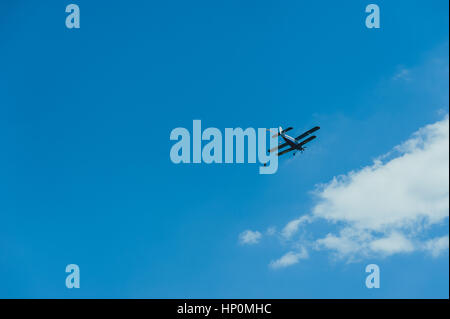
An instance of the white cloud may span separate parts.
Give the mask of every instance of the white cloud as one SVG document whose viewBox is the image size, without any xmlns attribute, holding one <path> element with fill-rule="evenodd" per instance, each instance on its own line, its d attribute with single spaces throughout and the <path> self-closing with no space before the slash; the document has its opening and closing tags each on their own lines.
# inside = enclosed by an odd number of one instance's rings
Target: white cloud
<svg viewBox="0 0 450 319">
<path fill-rule="evenodd" d="M 248 245 L 253 244 L 257 244 L 260 240 L 262 236 L 262 234 L 258 231 L 256 231 L 246 230 L 239 235 L 239 240 L 241 244 L 246 244 Z"/>
<path fill-rule="evenodd" d="M 439 238 L 435 238 L 427 241 L 424 245 L 424 249 L 430 252 L 433 257 L 437 257 L 449 249 L 449 236 L 447 235 Z"/>
<path fill-rule="evenodd" d="M 301 216 L 301 217 L 291 221 L 285 226 L 281 232 L 281 234 L 284 238 L 288 239 L 290 238 L 297 232 L 300 225 L 310 221 L 310 217 L 306 215 L 305 216 Z"/>
<path fill-rule="evenodd" d="M 448 118 L 421 129 L 409 140 L 397 148 L 403 154 L 385 163 L 377 162 L 373 165 L 334 179 L 331 183 L 324 186 L 316 193 L 320 200 L 319 204 L 314 207 L 312 215 L 334 221 L 343 221 L 351 223 L 356 227 L 380 230 L 389 227 L 404 226 L 421 218 L 427 218 L 431 224 L 448 217 L 449 185 L 448 175 L 449 171 L 449 123 Z"/>
<path fill-rule="evenodd" d="M 325 237 L 316 239 L 313 245 L 316 249 L 332 250 L 337 256 L 352 260 L 371 255 L 387 256 L 399 253 L 407 253 L 415 251 L 428 251 L 433 256 L 437 256 L 448 249 L 448 235 L 437 239 L 423 240 L 427 230 L 434 225 L 441 224 L 449 218 L 449 119 L 447 115 L 443 120 L 420 129 L 408 140 L 395 148 L 389 153 L 374 161 L 373 165 L 333 178 L 331 182 L 318 186 L 315 192 L 319 202 L 313 207 L 309 222 L 323 219 L 339 226 L 337 233 L 328 233 Z M 301 220 L 297 219 L 287 224 L 282 234 L 289 236 L 297 230 Z"/>
<path fill-rule="evenodd" d="M 374 240 L 370 243 L 370 247 L 372 251 L 378 252 L 384 255 L 391 255 L 396 253 L 411 252 L 415 249 L 413 243 L 402 234 L 398 232 L 394 232 L 386 237 Z"/>
<path fill-rule="evenodd" d="M 338 235 L 330 234 L 316 241 L 317 247 L 334 250 L 340 256 L 352 257 L 356 254 L 363 255 L 377 253 L 384 256 L 422 249 L 424 244 L 417 237 L 432 225 L 442 223 L 449 216 L 449 121 L 448 116 L 443 120 L 422 128 L 408 140 L 394 149 L 395 156 L 389 154 L 390 159 L 386 161 L 376 160 L 374 164 L 335 178 L 328 184 L 320 186 L 316 192 L 319 201 L 312 210 L 312 218 L 319 218 L 344 225 Z M 448 249 L 443 240 L 428 242 L 428 250 L 435 255 L 443 249 Z"/>
<path fill-rule="evenodd" d="M 307 259 L 309 256 L 307 251 L 303 246 L 299 252 L 297 252 L 291 251 L 287 253 L 280 258 L 276 260 L 270 262 L 269 266 L 274 269 L 282 268 L 290 266 L 296 264 L 302 259 Z"/>
<path fill-rule="evenodd" d="M 316 240 L 316 247 L 320 249 L 320 248 L 324 248 L 335 251 L 341 255 L 348 255 L 356 252 L 362 250 L 363 247 L 356 241 L 350 237 L 345 234 L 345 231 L 341 231 L 340 237 L 330 233 L 326 235 L 326 237 Z"/>
</svg>

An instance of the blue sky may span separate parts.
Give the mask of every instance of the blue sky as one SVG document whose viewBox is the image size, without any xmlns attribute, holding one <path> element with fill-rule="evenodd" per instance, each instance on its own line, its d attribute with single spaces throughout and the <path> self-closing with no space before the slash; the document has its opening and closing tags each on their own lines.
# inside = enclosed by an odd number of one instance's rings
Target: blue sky
<svg viewBox="0 0 450 319">
<path fill-rule="evenodd" d="M 345 221 L 320 219 L 306 226 L 305 234 L 290 241 L 281 240 L 279 233 L 288 222 L 313 212 L 318 200 L 311 192 L 339 175 L 361 169 L 406 140 L 421 127 L 443 120 L 448 112 L 448 1 L 377 1 L 381 11 L 381 29 L 365 28 L 365 1 L 193 1 L 167 1 L 158 4 L 145 1 L 114 2 L 77 0 L 81 13 L 81 29 L 71 31 L 64 26 L 66 2 L 4 1 L 0 3 L 0 188 L 0 298 L 449 298 L 448 249 L 435 258 L 421 249 L 389 255 L 355 256 L 353 261 L 312 244 L 329 233 L 337 234 Z M 169 159 L 171 129 L 181 126 L 191 128 L 193 119 L 201 119 L 203 127 L 258 127 L 295 126 L 295 134 L 320 124 L 319 137 L 301 157 L 281 159 L 277 174 L 259 176 L 256 164 L 214 165 L 175 165 Z M 304 242 L 308 242 L 308 257 L 291 266 L 275 269 L 269 264 Z M 367 289 L 364 284 L 366 264 L 377 263 L 381 271 L 381 289 Z M 448 205 L 447 216 L 419 233 L 425 240 L 448 235 Z M 65 266 L 72 263 L 81 266 L 81 289 L 65 288 Z M 263 234 L 258 244 L 242 245 L 238 236 L 247 229 Z M 270 226 L 277 230 L 273 236 L 265 233 Z"/>
</svg>

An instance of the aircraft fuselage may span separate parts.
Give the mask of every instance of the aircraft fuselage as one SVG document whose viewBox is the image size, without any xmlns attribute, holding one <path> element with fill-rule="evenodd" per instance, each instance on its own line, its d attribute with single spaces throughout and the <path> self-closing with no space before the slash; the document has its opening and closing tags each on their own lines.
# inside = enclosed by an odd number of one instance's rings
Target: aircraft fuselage
<svg viewBox="0 0 450 319">
<path fill-rule="evenodd" d="M 281 134 L 281 136 L 286 143 L 292 148 L 296 150 L 298 150 L 302 151 L 303 149 L 303 147 L 298 145 L 299 143 L 292 137 L 285 134 Z"/>
</svg>

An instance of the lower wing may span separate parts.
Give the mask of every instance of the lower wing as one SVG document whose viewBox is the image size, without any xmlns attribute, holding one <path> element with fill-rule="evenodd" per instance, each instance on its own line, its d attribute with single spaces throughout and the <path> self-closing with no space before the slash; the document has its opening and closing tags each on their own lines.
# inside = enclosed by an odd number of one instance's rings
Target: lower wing
<svg viewBox="0 0 450 319">
<path fill-rule="evenodd" d="M 289 145 L 287 144 L 289 143 L 284 143 L 280 144 L 276 146 L 271 149 L 268 150 L 269 153 L 283 148 Z"/>
<path fill-rule="evenodd" d="M 278 153 L 277 155 L 280 156 L 293 150 L 295 149 L 291 147 L 292 148 L 290 148 Z"/>
</svg>

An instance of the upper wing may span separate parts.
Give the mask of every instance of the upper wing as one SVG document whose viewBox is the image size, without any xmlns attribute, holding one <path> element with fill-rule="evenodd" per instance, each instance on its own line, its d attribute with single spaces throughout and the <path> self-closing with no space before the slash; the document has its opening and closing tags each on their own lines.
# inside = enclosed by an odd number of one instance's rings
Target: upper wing
<svg viewBox="0 0 450 319">
<path fill-rule="evenodd" d="M 287 143 L 283 143 L 281 144 L 280 144 L 276 146 L 271 149 L 268 150 L 269 153 L 279 149 L 281 149 L 287 146 L 289 144 Z"/>
<path fill-rule="evenodd" d="M 320 129 L 320 128 L 321 127 L 317 126 L 313 128 L 300 135 L 296 138 L 295 138 L 297 141 L 303 138 L 316 131 Z"/>
<path fill-rule="evenodd" d="M 298 144 L 299 148 L 300 147 L 305 144 L 311 141 L 316 138 L 316 136 L 312 136 L 310 137 Z"/>
<path fill-rule="evenodd" d="M 291 148 L 287 149 L 283 151 L 278 153 L 277 155 L 280 156 L 284 154 L 293 150 L 294 150 L 294 148 Z"/>
</svg>

